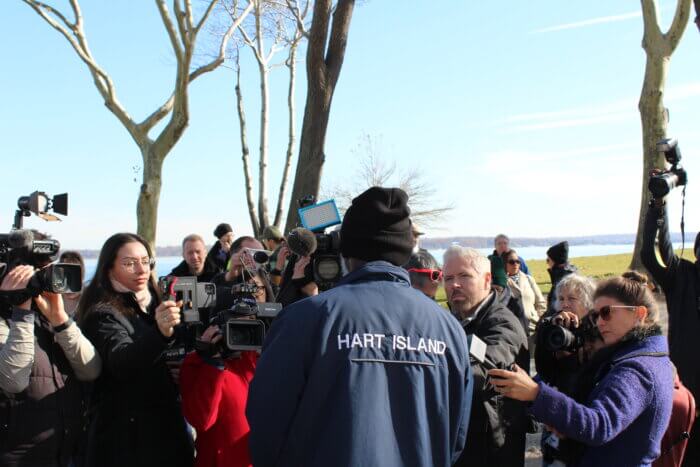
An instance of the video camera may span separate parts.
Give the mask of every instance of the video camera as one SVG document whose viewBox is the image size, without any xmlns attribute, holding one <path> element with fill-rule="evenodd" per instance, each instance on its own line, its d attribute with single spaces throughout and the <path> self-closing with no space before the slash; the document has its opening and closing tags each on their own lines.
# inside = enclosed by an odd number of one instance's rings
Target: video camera
<svg viewBox="0 0 700 467">
<path fill-rule="evenodd" d="M 562 351 L 575 352 L 587 342 L 600 338 L 600 334 L 595 323 L 589 314 L 582 319 L 578 327 L 572 326 L 568 328 L 561 325 L 556 321 L 554 316 L 543 318 L 540 325 L 541 342 L 546 350 L 550 352 Z"/>
<path fill-rule="evenodd" d="M 11 232 L 0 235 L 0 281 L 10 271 L 20 265 L 30 265 L 39 270 L 34 274 L 25 290 L 1 293 L 3 300 L 12 305 L 18 305 L 45 291 L 61 294 L 79 292 L 82 287 L 80 265 L 62 263 L 50 264 L 61 248 L 58 240 L 48 238 L 41 233 L 23 228 L 23 219 L 33 213 L 47 221 L 59 221 L 60 219 L 48 211 L 53 211 L 58 214 L 67 215 L 68 194 L 56 195 L 52 198 L 43 192 L 36 191 L 27 196 L 23 196 L 18 199 L 18 206 Z"/>
<path fill-rule="evenodd" d="M 176 344 L 165 353 L 165 359 L 171 361 L 183 358 L 190 351 L 206 344 L 197 341 L 202 331 L 209 325 L 217 325 L 224 338 L 214 353 L 220 353 L 224 357 L 235 351 L 252 350 L 260 350 L 271 322 L 283 307 L 277 303 L 257 303 L 255 297 L 259 290 L 259 285 L 243 283 L 229 287 L 217 286 L 212 283 L 197 282 L 196 276 L 179 277 L 165 276 L 159 279 L 159 288 L 164 298 L 175 301 L 182 301 L 182 323 L 176 331 Z"/>
<path fill-rule="evenodd" d="M 342 259 L 340 253 L 340 233 L 336 230 L 326 233 L 327 228 L 341 224 L 342 220 L 334 200 L 329 200 L 315 204 L 315 198 L 310 195 L 298 201 L 299 207 L 298 211 L 302 226 L 312 232 L 315 236 L 315 251 L 311 254 L 313 278 L 320 290 L 327 290 L 333 287 L 342 276 Z"/>
<path fill-rule="evenodd" d="M 662 140 L 657 143 L 657 150 L 664 155 L 665 160 L 672 166 L 669 169 L 659 173 L 651 175 L 648 184 L 648 188 L 654 199 L 661 199 L 676 187 L 687 185 L 687 173 L 680 164 L 681 158 L 681 153 L 676 139 L 667 138 Z"/>
</svg>

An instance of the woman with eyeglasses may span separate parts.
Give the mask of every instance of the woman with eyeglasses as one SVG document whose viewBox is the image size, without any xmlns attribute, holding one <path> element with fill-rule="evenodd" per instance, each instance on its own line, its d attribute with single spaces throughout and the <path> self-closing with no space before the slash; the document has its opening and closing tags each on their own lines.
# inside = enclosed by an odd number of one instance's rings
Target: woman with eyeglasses
<svg viewBox="0 0 700 467">
<path fill-rule="evenodd" d="M 528 334 L 534 333 L 538 320 L 546 310 L 546 302 L 535 280 L 530 276 L 521 271 L 521 260 L 515 250 L 508 250 L 501 255 L 507 274 L 508 287 L 513 297 L 520 302 L 529 325 Z"/>
<path fill-rule="evenodd" d="M 660 455 L 660 444 L 670 418 L 672 403 L 673 374 L 666 341 L 658 322 L 658 308 L 641 274 L 630 274 L 625 277 L 615 277 L 599 284 L 594 295 L 594 309 L 590 312 L 605 346 L 596 353 L 587 372 L 581 373 L 576 394 L 568 396 L 542 381 L 535 381 L 519 368 L 488 371 L 492 384 L 497 392 L 514 399 L 529 402 L 529 410 L 537 419 L 556 430 L 560 437 L 578 442 L 581 447 L 579 456 L 567 465 L 586 466 L 649 466 Z"/>
<path fill-rule="evenodd" d="M 153 467 L 157 465 L 183 467 L 192 465 L 193 452 L 178 398 L 178 389 L 161 355 L 173 342 L 174 328 L 180 321 L 180 312 L 175 301 L 160 301 L 153 273 L 154 261 L 150 247 L 144 239 L 135 234 L 119 233 L 109 238 L 101 250 L 94 277 L 83 293 L 77 312 L 78 319 L 103 361 L 103 371 L 95 383 L 90 403 L 90 422 L 86 462 L 87 466 Z"/>
</svg>

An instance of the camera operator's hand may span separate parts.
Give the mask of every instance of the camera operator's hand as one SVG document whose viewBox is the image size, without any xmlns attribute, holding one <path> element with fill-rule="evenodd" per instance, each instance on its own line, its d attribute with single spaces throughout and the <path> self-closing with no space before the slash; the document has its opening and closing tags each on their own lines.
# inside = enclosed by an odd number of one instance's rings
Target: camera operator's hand
<svg viewBox="0 0 700 467">
<path fill-rule="evenodd" d="M 554 317 L 554 322 L 557 324 L 562 326 L 566 328 L 577 328 L 580 323 L 579 317 L 575 313 L 567 311 L 562 311 Z"/>
<path fill-rule="evenodd" d="M 21 265 L 15 267 L 6 274 L 0 285 L 0 291 L 17 291 L 26 289 L 27 286 L 35 271 L 33 266 L 27 265 Z M 31 298 L 21 304 L 19 307 L 28 311 L 31 307 Z"/>
<path fill-rule="evenodd" d="M 69 317 L 65 311 L 63 297 L 59 294 L 45 292 L 34 298 L 37 307 L 42 314 L 49 322 L 52 327 L 56 327 L 66 323 L 68 321 Z"/>
<path fill-rule="evenodd" d="M 163 336 L 169 338 L 174 334 L 174 327 L 180 323 L 181 317 L 180 308 L 182 305 L 182 301 L 175 302 L 170 300 L 161 303 L 156 309 L 155 313 L 157 325 L 159 330 Z"/>
<path fill-rule="evenodd" d="M 287 258 L 288 259 L 290 252 L 288 248 L 285 243 L 280 249 L 276 260 L 275 269 L 279 271 L 283 271 L 285 267 Z"/>
<path fill-rule="evenodd" d="M 300 258 L 299 258 L 295 264 L 292 279 L 301 279 L 305 277 L 305 269 L 308 264 L 310 264 L 311 259 L 310 256 L 305 256 Z"/>
</svg>

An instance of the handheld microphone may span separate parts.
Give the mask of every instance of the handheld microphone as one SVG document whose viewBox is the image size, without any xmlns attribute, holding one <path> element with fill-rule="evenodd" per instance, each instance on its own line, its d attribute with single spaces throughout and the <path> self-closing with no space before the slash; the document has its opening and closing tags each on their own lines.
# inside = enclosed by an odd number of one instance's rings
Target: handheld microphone
<svg viewBox="0 0 700 467">
<path fill-rule="evenodd" d="M 299 227 L 292 230 L 287 237 L 287 245 L 290 252 L 300 257 L 308 256 L 314 253 L 317 248 L 317 242 L 315 234 L 306 228 Z"/>
</svg>

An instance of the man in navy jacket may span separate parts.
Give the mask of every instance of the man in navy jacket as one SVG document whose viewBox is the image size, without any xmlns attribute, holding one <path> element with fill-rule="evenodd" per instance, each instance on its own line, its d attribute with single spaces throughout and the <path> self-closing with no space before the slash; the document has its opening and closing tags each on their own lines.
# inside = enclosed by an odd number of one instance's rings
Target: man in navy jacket
<svg viewBox="0 0 700 467">
<path fill-rule="evenodd" d="M 345 217 L 341 231 L 341 249 L 351 272 L 333 289 L 285 308 L 275 321 L 266 340 L 249 393 L 247 415 L 251 430 L 250 446 L 253 463 L 256 467 L 277 466 L 383 466 L 452 466 L 464 447 L 470 412 L 472 382 L 466 338 L 458 323 L 452 316 L 410 285 L 407 272 L 398 266 L 406 263 L 411 252 L 411 224 L 406 194 L 402 190 L 373 187 L 355 198 Z"/>
</svg>

